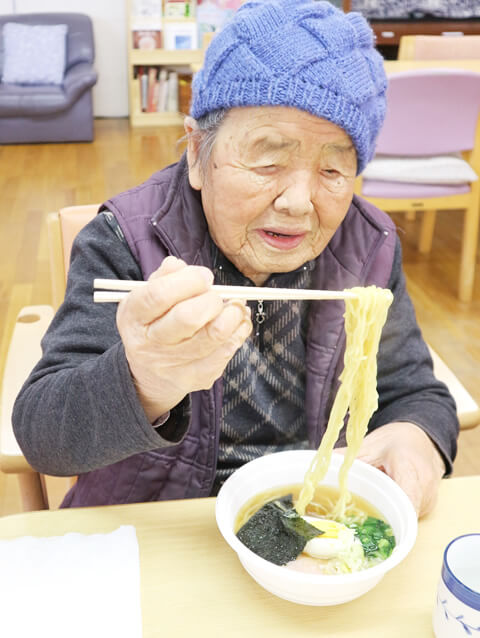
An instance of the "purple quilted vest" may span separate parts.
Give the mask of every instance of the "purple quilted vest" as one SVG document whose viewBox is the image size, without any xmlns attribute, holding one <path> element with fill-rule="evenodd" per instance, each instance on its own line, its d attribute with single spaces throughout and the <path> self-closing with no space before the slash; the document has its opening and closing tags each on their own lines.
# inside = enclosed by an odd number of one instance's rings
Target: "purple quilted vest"
<svg viewBox="0 0 480 638">
<path fill-rule="evenodd" d="M 65 499 L 63 506 L 79 506 L 162 500 L 208 496 L 214 479 L 222 404 L 222 383 L 220 378 L 210 390 L 191 393 L 192 417 L 188 431 L 181 443 L 165 450 L 161 449 L 138 454 L 108 467 L 82 475 Z M 116 215 L 131 250 L 146 278 L 158 267 L 167 254 L 181 257 L 189 264 L 211 266 L 208 234 L 199 194 L 189 186 L 185 159 L 154 174 L 147 182 L 108 201 L 102 206 Z M 355 197 L 344 221 L 322 254 L 317 258 L 314 273 L 315 288 L 336 290 L 359 285 L 386 286 L 390 278 L 395 246 L 395 228 L 389 217 L 368 203 Z M 344 339 L 343 315 L 344 307 L 342 301 L 312 302 L 306 352 L 306 416 L 311 446 L 317 447 L 325 430 L 327 418 L 337 387 L 337 381 L 343 365 Z"/>
</svg>

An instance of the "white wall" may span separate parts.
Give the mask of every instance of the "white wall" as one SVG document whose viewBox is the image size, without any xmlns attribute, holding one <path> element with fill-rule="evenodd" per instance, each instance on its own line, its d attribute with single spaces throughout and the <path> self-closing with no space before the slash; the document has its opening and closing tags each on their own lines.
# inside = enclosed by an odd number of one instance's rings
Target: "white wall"
<svg viewBox="0 0 480 638">
<path fill-rule="evenodd" d="M 65 12 L 74 12 L 85 13 L 91 17 L 93 24 L 95 43 L 95 65 L 98 75 L 98 80 L 93 90 L 94 112 L 96 116 L 113 117 L 128 116 L 128 87 L 126 29 L 126 9 L 124 0 L 0 0 L 0 14 L 6 14 L 13 13 L 16 8 L 16 13 Z"/>
</svg>

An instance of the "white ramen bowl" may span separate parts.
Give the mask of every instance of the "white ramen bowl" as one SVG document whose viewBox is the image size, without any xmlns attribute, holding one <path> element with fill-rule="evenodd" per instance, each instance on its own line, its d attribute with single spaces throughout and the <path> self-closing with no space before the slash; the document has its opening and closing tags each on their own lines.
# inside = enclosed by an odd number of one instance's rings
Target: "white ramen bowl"
<svg viewBox="0 0 480 638">
<path fill-rule="evenodd" d="M 348 487 L 351 492 L 365 499 L 377 509 L 393 529 L 396 545 L 391 555 L 381 563 L 356 573 L 337 575 L 323 575 L 303 573 L 276 565 L 260 557 L 245 546 L 234 533 L 234 526 L 239 510 L 248 500 L 264 491 L 277 486 L 289 486 L 302 483 L 315 451 L 304 450 L 279 452 L 258 458 L 246 464 L 229 477 L 220 490 L 216 502 L 216 521 L 221 534 L 236 553 L 243 567 L 258 584 L 276 596 L 299 604 L 323 606 L 340 604 L 355 599 L 372 589 L 386 573 L 401 562 L 411 550 L 415 542 L 417 533 L 417 516 L 411 501 L 400 487 L 384 473 L 361 461 L 355 460 L 348 475 Z M 327 473 L 321 484 L 337 486 L 338 472 L 344 456 L 334 453 Z"/>
</svg>

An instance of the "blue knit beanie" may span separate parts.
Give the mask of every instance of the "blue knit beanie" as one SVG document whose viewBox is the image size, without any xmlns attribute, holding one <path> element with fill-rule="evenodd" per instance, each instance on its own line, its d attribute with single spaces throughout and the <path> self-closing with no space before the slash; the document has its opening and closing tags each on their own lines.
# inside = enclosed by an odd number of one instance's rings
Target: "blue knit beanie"
<svg viewBox="0 0 480 638">
<path fill-rule="evenodd" d="M 361 172 L 374 155 L 375 141 L 384 119 L 386 103 L 385 96 L 387 83 L 382 58 L 374 47 L 372 31 L 365 19 L 358 13 L 344 13 L 327 2 L 307 0 L 250 0 L 243 5 L 215 37 L 206 52 L 204 66 L 194 77 L 191 115 L 196 119 L 214 110 L 245 106 L 288 106 L 298 108 L 336 124 L 348 133 L 356 149 L 358 161 L 357 172 Z"/>
</svg>

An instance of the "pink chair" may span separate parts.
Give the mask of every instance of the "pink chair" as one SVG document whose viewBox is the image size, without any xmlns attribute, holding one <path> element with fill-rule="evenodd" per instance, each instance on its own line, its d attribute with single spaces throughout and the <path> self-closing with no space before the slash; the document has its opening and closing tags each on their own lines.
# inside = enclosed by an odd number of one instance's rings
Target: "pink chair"
<svg viewBox="0 0 480 638">
<path fill-rule="evenodd" d="M 460 60 L 475 59 L 480 59 L 480 35 L 441 35 L 437 36 L 433 35 L 407 35 L 401 37 L 399 46 L 398 55 L 399 60 L 448 60 L 456 59 Z"/>
<path fill-rule="evenodd" d="M 463 231 L 459 283 L 459 299 L 468 303 L 472 299 L 480 210 L 480 186 L 477 178 L 480 174 L 480 74 L 464 70 L 436 69 L 410 71 L 391 75 L 389 79 L 386 120 L 379 136 L 375 157 L 356 184 L 356 192 L 387 212 L 406 211 L 423 211 L 418 249 L 427 254 L 431 248 L 437 210 L 465 210 Z M 440 155 L 445 166 L 443 178 L 438 165 Z M 458 158 L 451 155 L 460 154 Z"/>
</svg>

